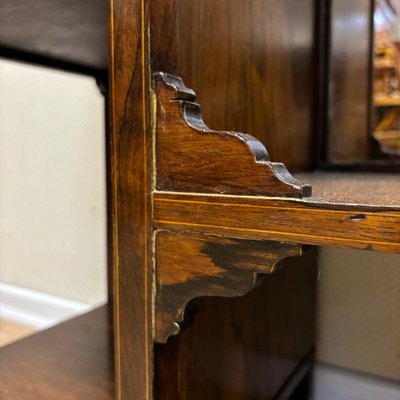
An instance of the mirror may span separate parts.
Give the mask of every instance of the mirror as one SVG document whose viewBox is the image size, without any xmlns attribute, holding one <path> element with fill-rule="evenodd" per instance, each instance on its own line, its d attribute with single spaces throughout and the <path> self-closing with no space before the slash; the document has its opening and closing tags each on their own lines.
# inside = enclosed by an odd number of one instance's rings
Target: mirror
<svg viewBox="0 0 400 400">
<path fill-rule="evenodd" d="M 400 167 L 400 0 L 331 0 L 327 5 L 323 23 L 325 35 L 321 45 L 323 54 L 322 59 L 324 75 L 319 103 L 325 103 L 321 132 L 321 140 L 324 146 L 324 163 L 328 166 L 367 170 L 372 169 L 398 171 Z"/>
<path fill-rule="evenodd" d="M 374 42 L 373 67 L 373 91 L 372 118 L 373 136 L 378 142 L 383 153 L 390 155 L 400 156 L 400 1 L 396 0 L 377 0 L 375 5 L 373 23 L 374 21 L 374 33 L 373 38 Z"/>
</svg>

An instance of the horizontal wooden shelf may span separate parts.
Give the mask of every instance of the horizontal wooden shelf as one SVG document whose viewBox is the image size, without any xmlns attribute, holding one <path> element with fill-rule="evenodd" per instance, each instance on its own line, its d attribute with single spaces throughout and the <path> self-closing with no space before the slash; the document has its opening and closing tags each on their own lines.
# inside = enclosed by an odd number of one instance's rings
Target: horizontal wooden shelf
<svg viewBox="0 0 400 400">
<path fill-rule="evenodd" d="M 34 399 L 47 400 L 109 400 L 114 399 L 114 386 L 112 324 L 108 307 L 104 306 L 86 314 L 26 338 L 0 349 L 0 398 L 10 400 L 30 400 Z"/>
<path fill-rule="evenodd" d="M 307 173 L 295 174 L 296 178 L 312 186 L 313 198 L 317 198 L 326 202 L 352 204 L 369 206 L 396 207 L 400 207 L 400 175 L 397 173 L 354 173 L 342 172 L 338 173 L 324 172 Z"/>
<path fill-rule="evenodd" d="M 194 193 L 158 192 L 154 193 L 154 223 L 157 228 L 172 231 L 189 232 L 241 238 L 265 240 L 276 240 L 292 243 L 374 250 L 387 252 L 400 253 L 400 204 L 398 175 L 301 174 L 299 177 L 313 186 L 314 196 L 298 199 L 279 197 L 241 196 Z"/>
<path fill-rule="evenodd" d="M 103 74 L 108 68 L 108 0 L 59 0 L 55 1 L 43 0 L 5 0 L 0 2 L 0 55 L 5 57 L 93 75 Z"/>
</svg>

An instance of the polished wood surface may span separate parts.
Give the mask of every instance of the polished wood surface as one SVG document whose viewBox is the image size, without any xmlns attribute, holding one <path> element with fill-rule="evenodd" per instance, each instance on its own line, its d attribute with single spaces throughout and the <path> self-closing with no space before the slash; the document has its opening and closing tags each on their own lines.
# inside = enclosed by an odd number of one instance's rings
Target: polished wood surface
<svg viewBox="0 0 400 400">
<path fill-rule="evenodd" d="M 149 79 L 147 45 L 147 2 L 140 0 L 112 0 L 110 22 L 110 88 L 111 158 L 113 222 L 114 266 L 114 305 L 116 337 L 115 351 L 116 361 L 117 398 L 126 400 L 137 399 L 150 400 L 152 388 L 152 281 L 150 212 L 151 144 L 148 136 L 150 129 Z"/>
<path fill-rule="evenodd" d="M 289 258 L 280 262 L 278 270 L 265 276 L 258 286 L 244 296 L 235 298 L 203 298 L 191 303 L 187 324 L 178 336 L 171 337 L 166 344 L 155 344 L 155 395 L 157 400 L 205 400 L 260 400 L 271 399 L 281 392 L 287 395 L 292 392 L 289 386 L 301 362 L 314 346 L 314 328 L 315 286 L 317 273 L 315 252 L 311 249 L 301 257 Z"/>
<path fill-rule="evenodd" d="M 283 164 L 270 162 L 268 154 L 261 142 L 249 135 L 235 132 L 219 131 L 213 131 L 206 126 L 202 119 L 199 105 L 195 103 L 195 93 L 186 87 L 180 78 L 169 74 L 159 73 L 155 75 L 155 88 L 157 95 L 156 134 L 156 155 L 155 159 L 156 169 L 156 186 L 157 190 L 209 193 L 220 193 L 240 195 L 247 194 L 270 196 L 291 197 L 309 196 L 311 192 L 310 186 L 302 184 L 291 176 Z"/>
<path fill-rule="evenodd" d="M 204 119 L 212 129 L 245 132 L 257 137 L 267 148 L 272 161 L 283 162 L 290 171 L 308 170 L 313 162 L 312 148 L 314 143 L 312 122 L 314 73 L 313 66 L 314 0 L 151 0 L 151 42 L 153 71 L 162 71 L 181 76 L 188 87 L 196 89 Z"/>
<path fill-rule="evenodd" d="M 370 206 L 331 203 L 311 198 L 305 200 L 283 199 L 249 196 L 234 196 L 160 192 L 154 194 L 154 223 L 156 228 L 185 232 L 196 232 L 240 238 L 272 240 L 281 240 L 294 243 L 376 250 L 396 253 L 400 252 L 400 206 L 394 207 Z"/>
<path fill-rule="evenodd" d="M 223 0 L 218 2 L 206 0 L 150 0 L 150 14 L 151 60 L 153 71 L 162 71 L 183 77 L 186 84 L 196 90 L 204 119 L 211 129 L 247 132 L 260 139 L 267 148 L 272 161 L 283 161 L 290 170 L 308 170 L 313 163 L 312 149 L 314 141 L 312 124 L 313 102 L 313 60 L 314 2 L 310 0 Z M 196 316 L 187 344 L 183 345 L 179 335 L 169 351 L 159 352 L 156 345 L 156 368 L 155 391 L 159 399 L 248 398 L 247 387 L 240 386 L 237 391 L 230 387 L 233 382 L 247 380 L 228 370 L 229 356 L 222 362 L 227 368 L 219 369 L 221 354 L 228 355 L 231 348 L 231 340 L 225 344 L 224 338 L 233 338 L 238 345 L 236 355 L 230 360 L 235 360 L 237 369 L 260 378 L 260 398 L 269 398 L 276 394 L 277 388 L 282 386 L 299 362 L 309 350 L 314 338 L 313 334 L 314 292 L 310 290 L 308 302 L 299 303 L 298 290 L 290 291 L 286 279 L 297 282 L 300 288 L 315 284 L 315 275 L 295 273 L 299 270 L 292 269 L 280 279 L 274 279 L 275 302 L 286 305 L 284 312 L 281 308 L 269 309 L 260 318 L 251 320 L 248 308 L 260 309 L 259 304 L 265 304 L 265 295 L 260 289 L 248 302 L 246 307 L 236 309 L 235 323 L 229 323 L 231 299 L 201 299 L 200 304 L 207 304 L 208 308 L 203 308 L 201 326 Z M 246 350 L 239 350 L 241 342 L 244 348 L 260 341 L 269 342 L 280 336 L 292 338 L 293 345 L 286 348 L 288 356 L 292 361 L 283 366 L 277 360 L 272 345 L 270 352 L 264 352 L 262 366 L 268 365 L 267 371 L 255 362 L 247 364 Z M 303 315 L 290 335 L 286 330 L 288 326 L 270 323 L 275 317 L 294 321 L 299 315 Z M 241 322 L 254 332 L 251 338 L 234 327 Z M 219 336 L 218 347 L 209 345 L 209 334 L 214 335 Z M 199 358 L 203 367 L 197 370 L 196 362 Z M 232 300 L 236 305 L 247 296 Z M 221 324 L 214 323 L 219 319 L 228 321 Z M 189 172 L 196 173 L 196 166 Z"/>
<path fill-rule="evenodd" d="M 372 83 L 370 68 L 372 62 L 371 45 L 371 20 L 372 0 L 332 0 L 330 12 L 329 53 L 329 71 L 326 97 L 328 101 L 328 122 L 322 133 L 328 136 L 327 163 L 353 163 L 367 160 L 369 155 L 369 142 L 371 133 L 370 118 L 370 110 L 372 99 L 371 87 Z"/>
<path fill-rule="evenodd" d="M 287 257 L 301 255 L 301 246 L 276 242 L 233 239 L 200 235 L 191 235 L 179 233 L 158 232 L 155 241 L 156 294 L 155 311 L 155 342 L 166 342 L 169 336 L 178 334 L 180 330 L 180 323 L 184 321 L 186 306 L 193 299 L 206 296 L 231 297 L 242 296 L 256 286 L 259 282 L 259 274 L 265 274 L 274 272 L 279 261 Z"/>
<path fill-rule="evenodd" d="M 6 400 L 29 400 L 33 399 L 48 400 L 114 400 L 113 344 L 112 331 L 112 324 L 108 307 L 104 306 L 98 309 L 49 329 L 16 342 L 0 349 L 0 398 Z"/>
<path fill-rule="evenodd" d="M 108 68 L 108 4 L 107 0 L 16 0 L 3 0 L 0 4 L 0 53 L 2 57 L 8 57 L 75 71 L 97 75 Z"/>
<path fill-rule="evenodd" d="M 310 0 L 225 0 L 221 1 L 189 0 L 150 0 L 151 64 L 154 72 L 161 71 L 182 76 L 188 86 L 195 89 L 202 107 L 204 119 L 212 129 L 245 132 L 254 135 L 266 145 L 272 161 L 282 161 L 292 170 L 309 169 L 313 163 L 312 151 L 313 143 L 312 113 L 313 105 L 313 40 L 314 2 Z M 157 399 L 223 399 L 272 398 L 282 387 L 311 347 L 314 340 L 313 326 L 314 296 L 315 273 L 307 273 L 309 267 L 314 266 L 315 257 L 297 263 L 298 269 L 290 268 L 287 273 L 271 276 L 271 286 L 253 289 L 249 294 L 237 299 L 208 298 L 199 300 L 201 317 L 195 316 L 194 324 L 163 347 L 157 345 L 155 357 L 156 368 L 155 391 Z M 260 310 L 260 304 L 271 304 L 272 298 L 279 307 L 271 307 L 255 316 L 250 310 Z M 278 357 L 280 339 L 286 342 L 283 358 Z M 251 356 L 260 342 L 260 358 Z M 270 303 L 264 300 L 270 295 L 264 291 L 271 293 Z M 235 328 L 241 324 L 246 328 L 242 330 Z M 238 305 L 232 314 L 233 303 Z"/>
</svg>

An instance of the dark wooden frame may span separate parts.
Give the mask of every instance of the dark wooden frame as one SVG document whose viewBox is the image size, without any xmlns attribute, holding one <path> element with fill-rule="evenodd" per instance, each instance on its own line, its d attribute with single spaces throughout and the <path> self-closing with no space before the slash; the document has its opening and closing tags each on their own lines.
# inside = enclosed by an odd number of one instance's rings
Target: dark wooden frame
<svg viewBox="0 0 400 400">
<path fill-rule="evenodd" d="M 152 340 L 152 321 L 153 317 L 151 237 L 151 206 L 150 202 L 151 182 L 151 129 L 150 86 L 148 42 L 148 0 L 110 0 L 110 72 L 111 156 L 113 229 L 114 269 L 114 304 L 116 392 L 117 399 L 152 399 L 152 373 L 153 369 Z"/>
</svg>

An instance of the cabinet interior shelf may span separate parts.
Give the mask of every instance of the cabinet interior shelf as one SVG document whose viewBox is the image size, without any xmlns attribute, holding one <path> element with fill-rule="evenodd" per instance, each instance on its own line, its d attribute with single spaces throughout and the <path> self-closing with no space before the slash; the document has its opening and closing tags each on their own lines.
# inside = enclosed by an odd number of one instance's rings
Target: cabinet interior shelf
<svg viewBox="0 0 400 400">
<path fill-rule="evenodd" d="M 292 243 L 374 250 L 378 251 L 400 253 L 400 201 L 398 175 L 332 174 L 315 173 L 297 175 L 303 182 L 312 184 L 314 196 L 297 199 L 280 197 L 236 196 L 197 193 L 155 192 L 154 197 L 154 221 L 156 228 L 177 231 L 219 235 L 231 235 L 243 238 L 269 240 L 280 240 Z"/>
<path fill-rule="evenodd" d="M 108 306 L 104 306 L 86 314 L 62 323 L 52 328 L 38 333 L 4 347 L 0 351 L 0 398 L 4 399 L 79 400 L 110 400 L 115 398 L 114 393 L 113 350 L 111 313 Z"/>
</svg>

